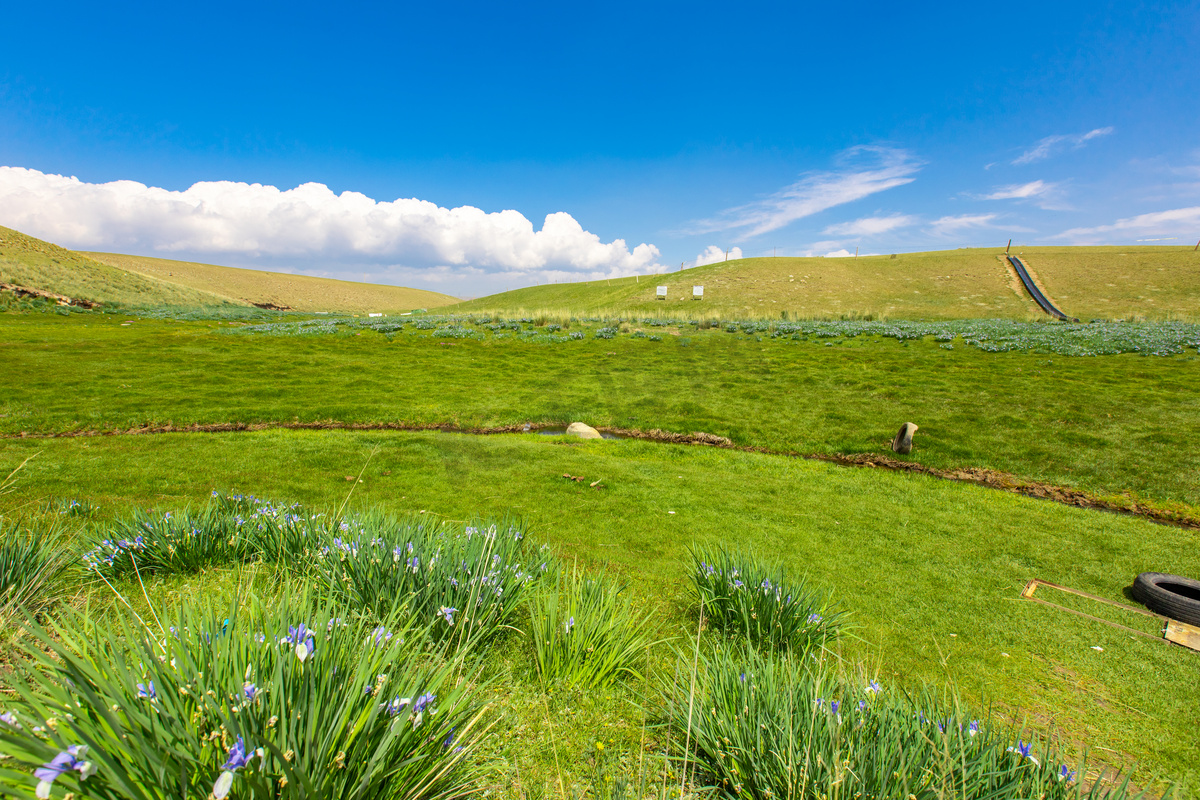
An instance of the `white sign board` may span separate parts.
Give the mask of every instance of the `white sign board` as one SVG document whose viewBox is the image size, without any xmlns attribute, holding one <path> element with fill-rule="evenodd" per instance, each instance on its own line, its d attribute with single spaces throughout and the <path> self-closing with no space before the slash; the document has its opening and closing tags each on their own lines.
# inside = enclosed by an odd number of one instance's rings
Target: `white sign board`
<svg viewBox="0 0 1200 800">
<path fill-rule="evenodd" d="M 693 286 L 693 298 L 702 298 L 704 293 L 704 286 Z"/>
<path fill-rule="evenodd" d="M 667 286 L 658 286 L 656 294 L 657 297 L 666 298 L 667 294 Z"/>
</svg>

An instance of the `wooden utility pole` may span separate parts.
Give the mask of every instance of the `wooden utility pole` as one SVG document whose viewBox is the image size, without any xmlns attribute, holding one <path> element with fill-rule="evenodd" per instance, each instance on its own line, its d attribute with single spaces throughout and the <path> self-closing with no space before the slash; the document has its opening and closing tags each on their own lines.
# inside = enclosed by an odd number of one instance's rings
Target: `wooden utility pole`
<svg viewBox="0 0 1200 800">
<path fill-rule="evenodd" d="M 726 263 L 728 260 L 729 250 L 728 248 L 725 252 L 725 259 Z"/>
<path fill-rule="evenodd" d="M 855 259 L 859 258 L 858 257 L 859 247 L 857 246 L 856 245 L 855 257 L 854 255 Z"/>
<path fill-rule="evenodd" d="M 1008 255 L 1010 251 L 1012 239 L 1011 241 L 1011 237 L 1008 241 L 1008 245 L 1006 247 L 1006 255 Z"/>
<path fill-rule="evenodd" d="M 1196 246 L 1193 248 L 1194 252 L 1196 251 L 1200 251 L 1200 241 L 1198 241 Z"/>
</svg>

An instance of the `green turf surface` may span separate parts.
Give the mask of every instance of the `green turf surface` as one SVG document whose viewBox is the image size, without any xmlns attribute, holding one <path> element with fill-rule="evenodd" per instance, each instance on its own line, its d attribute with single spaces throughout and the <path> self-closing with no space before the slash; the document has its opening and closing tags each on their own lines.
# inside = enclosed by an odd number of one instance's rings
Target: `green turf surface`
<svg viewBox="0 0 1200 800">
<path fill-rule="evenodd" d="M 712 330 L 669 335 L 659 342 L 625 336 L 542 345 L 511 339 L 435 339 L 420 331 L 281 337 L 224 333 L 230 326 L 217 322 L 182 322 L 101 315 L 0 314 L 0 351 L 11 376 L 0 398 L 0 434 L 119 429 L 148 424 L 319 421 L 448 424 L 466 427 L 581 420 L 599 426 L 709 433 L 729 437 L 737 444 L 800 453 L 888 452 L 887 443 L 904 420 L 920 425 L 912 459 L 937 468 L 986 467 L 1110 496 L 1129 495 L 1192 514 L 1200 501 L 1200 363 L 1192 350 L 1170 358 L 1133 355 L 1077 357 L 1021 352 L 991 353 L 960 345 L 949 351 L 932 341 L 908 342 L 862 337 L 825 346 L 818 341 L 763 340 Z"/>
<path fill-rule="evenodd" d="M 1017 599 L 1026 580 L 1037 577 L 1125 603 L 1123 591 L 1139 571 L 1200 572 L 1195 533 L 915 475 L 845 468 L 784 457 L 634 441 L 588 443 L 526 434 L 485 437 L 438 433 L 266 432 L 0 442 L 0 466 L 10 468 L 36 452 L 1 507 L 9 515 L 29 514 L 56 499 L 85 498 L 100 506 L 98 519 L 126 514 L 133 507 L 179 508 L 202 503 L 214 487 L 327 507 L 339 505 L 353 486 L 351 504 L 459 518 L 514 513 L 530 523 L 531 535 L 588 564 L 606 563 L 629 580 L 640 608 L 658 610 L 662 631 L 683 636 L 694 622 L 688 611 L 685 548 L 691 543 L 736 545 L 782 559 L 789 569 L 834 592 L 856 627 L 839 649 L 849 662 L 877 669 L 890 691 L 924 684 L 955 685 L 969 698 L 1041 727 L 1052 725 L 1070 741 L 1091 746 L 1093 758 L 1112 764 L 1137 760 L 1143 786 L 1171 778 L 1196 786 L 1200 756 L 1200 708 L 1191 698 L 1198 661 L 1194 653 Z M 609 733 L 636 741 L 640 717 L 629 705 L 636 693 L 573 694 L 554 703 L 554 734 L 572 773 L 583 770 L 581 754 L 593 738 Z M 544 720 L 529 691 L 518 687 L 500 696 L 513 732 L 495 752 L 505 769 L 543 775 L 554 768 Z M 150 582 L 154 602 L 228 590 L 234 573 L 218 569 L 196 576 Z M 496 658 L 519 672 L 524 651 L 516 640 Z M 585 476 L 583 483 L 565 480 L 562 473 Z"/>
<path fill-rule="evenodd" d="M 1029 297 L 999 248 L 867 256 L 856 258 L 754 258 L 714 264 L 678 272 L 582 283 L 554 284 L 517 289 L 449 307 L 454 314 L 484 311 L 508 315 L 630 314 L 695 318 L 800 318 L 844 318 L 931 319 L 987 318 L 1040 319 L 1045 316 Z M 1200 314 L 1200 254 L 1183 247 L 1042 247 L 1017 250 L 1048 297 L 1070 316 L 1086 319 L 1197 319 Z M 692 288 L 703 284 L 703 300 L 694 300 Z M 657 286 L 668 288 L 666 300 L 656 299 Z"/>
</svg>

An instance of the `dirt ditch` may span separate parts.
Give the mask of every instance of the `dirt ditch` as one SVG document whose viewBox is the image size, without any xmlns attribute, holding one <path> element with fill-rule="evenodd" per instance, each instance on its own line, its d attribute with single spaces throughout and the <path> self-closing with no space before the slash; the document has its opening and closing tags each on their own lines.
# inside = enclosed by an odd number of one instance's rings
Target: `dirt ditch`
<svg viewBox="0 0 1200 800">
<path fill-rule="evenodd" d="M 645 430 L 605 427 L 597 430 L 626 439 L 636 439 L 676 444 L 711 446 L 738 451 L 808 459 L 850 467 L 869 468 L 921 474 L 946 480 L 972 483 L 985 487 L 1073 506 L 1128 515 L 1187 529 L 1200 530 L 1200 518 L 1183 512 L 1152 506 L 1127 497 L 1101 497 L 1080 489 L 1026 479 L 1006 472 L 976 467 L 941 469 L 876 453 L 841 454 L 805 453 L 754 446 L 735 445 L 730 439 L 704 432 L 678 433 L 657 429 Z M 276 429 L 307 430 L 394 431 L 436 431 L 477 435 L 531 433 L 562 428 L 562 423 L 535 423 L 473 428 L 440 423 L 347 423 L 330 420 L 314 422 L 226 423 L 186 425 L 149 425 L 126 429 L 70 431 L 50 434 L 25 432 L 0 435 L 1 439 L 73 438 L 180 433 L 227 433 L 260 431 Z"/>
</svg>

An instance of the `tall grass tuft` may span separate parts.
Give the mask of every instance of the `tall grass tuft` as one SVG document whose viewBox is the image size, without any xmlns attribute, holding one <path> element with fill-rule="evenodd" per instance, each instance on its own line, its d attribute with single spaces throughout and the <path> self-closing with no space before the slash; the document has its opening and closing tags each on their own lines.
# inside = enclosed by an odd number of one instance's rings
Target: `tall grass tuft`
<svg viewBox="0 0 1200 800">
<path fill-rule="evenodd" d="M 66 564 L 66 550 L 57 543 L 57 530 L 40 530 L 16 525 L 0 517 L 0 626 L 7 631 L 23 610 L 35 615 L 50 603 L 54 584 Z"/>
<path fill-rule="evenodd" d="M 339 523 L 335 535 L 327 532 L 316 554 L 314 580 L 327 595 L 344 598 L 381 616 L 397 610 L 432 626 L 429 633 L 435 640 L 479 643 L 499 633 L 523 604 L 530 586 L 554 571 L 553 561 L 543 549 L 526 548 L 524 530 L 513 522 L 475 523 L 463 526 L 434 522 L 426 518 L 397 520 L 379 515 L 371 515 Z"/>
<path fill-rule="evenodd" d="M 556 584 L 534 595 L 529 604 L 531 635 L 538 677 L 544 687 L 554 683 L 587 688 L 607 685 L 623 677 L 641 677 L 636 667 L 651 645 L 650 632 L 651 615 L 639 616 L 617 583 L 603 572 L 592 577 L 574 567 L 562 571 Z"/>
<path fill-rule="evenodd" d="M 757 647 L 804 650 L 822 644 L 838 634 L 843 625 L 844 613 L 833 606 L 829 598 L 821 595 L 807 586 L 804 580 L 791 580 L 778 565 L 769 565 L 747 553 L 732 552 L 720 547 L 709 549 L 692 549 L 692 577 L 705 619 L 711 628 L 729 635 L 741 636 Z"/>
<path fill-rule="evenodd" d="M 929 696 L 913 697 L 891 693 L 874 681 L 858 683 L 835 680 L 790 655 L 729 648 L 699 658 L 693 695 L 687 686 L 666 686 L 670 719 L 676 739 L 692 745 L 686 754 L 723 794 L 760 800 L 862 798 L 998 798 L 1019 797 L 1052 798 L 1101 797 L 1122 798 L 1129 794 L 1127 783 L 1104 786 L 1098 780 L 1083 790 L 1084 765 L 1063 765 L 1054 745 L 1025 739 L 1022 733 L 967 717 L 956 703 L 939 703 Z"/>
<path fill-rule="evenodd" d="M 455 798 L 476 792 L 475 768 L 468 762 L 482 735 L 475 677 L 460 662 L 426 650 L 423 631 L 394 617 L 384 621 L 389 635 L 381 637 L 375 620 L 360 619 L 346 605 L 317 605 L 304 593 L 224 609 L 183 605 L 164 621 L 173 623 L 166 631 L 151 631 L 125 619 L 104 625 L 71 611 L 49 630 L 31 627 L 24 680 L 16 682 L 23 701 L 0 714 L 0 744 L 10 757 L 0 763 L 0 783 L 22 796 L 48 796 L 52 788 L 100 798 L 254 797 L 259 798 Z"/>
</svg>

